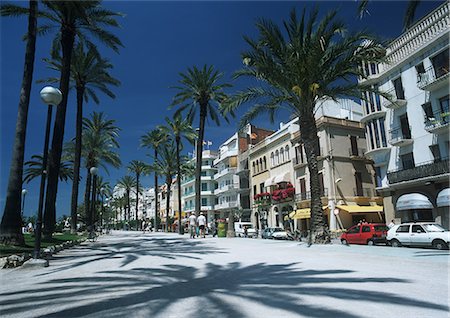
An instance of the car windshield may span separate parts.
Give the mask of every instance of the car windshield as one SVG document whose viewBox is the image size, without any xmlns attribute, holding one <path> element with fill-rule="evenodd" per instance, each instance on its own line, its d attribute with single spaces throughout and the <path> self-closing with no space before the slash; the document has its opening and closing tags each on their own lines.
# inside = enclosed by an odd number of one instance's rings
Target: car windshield
<svg viewBox="0 0 450 318">
<path fill-rule="evenodd" d="M 282 232 L 283 230 L 284 229 L 278 228 L 274 228 L 274 232 Z"/>
<path fill-rule="evenodd" d="M 437 224 L 424 224 L 423 226 L 427 232 L 442 232 L 447 231 L 444 228 Z"/>
</svg>

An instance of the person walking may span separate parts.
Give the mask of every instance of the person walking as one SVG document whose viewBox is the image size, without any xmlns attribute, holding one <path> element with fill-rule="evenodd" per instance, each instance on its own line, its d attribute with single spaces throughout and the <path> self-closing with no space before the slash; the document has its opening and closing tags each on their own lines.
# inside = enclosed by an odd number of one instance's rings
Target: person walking
<svg viewBox="0 0 450 318">
<path fill-rule="evenodd" d="M 215 219 L 214 221 L 213 219 L 211 223 L 211 227 L 212 237 L 218 236 L 217 235 L 217 227 Z"/>
<path fill-rule="evenodd" d="M 191 213 L 191 215 L 189 217 L 190 236 L 190 238 L 195 238 L 196 233 L 196 229 L 197 219 L 194 213 Z"/>
<path fill-rule="evenodd" d="M 205 238 L 205 234 L 206 220 L 205 215 L 204 217 L 203 212 L 201 212 L 197 220 L 199 227 L 199 236 Z"/>
</svg>

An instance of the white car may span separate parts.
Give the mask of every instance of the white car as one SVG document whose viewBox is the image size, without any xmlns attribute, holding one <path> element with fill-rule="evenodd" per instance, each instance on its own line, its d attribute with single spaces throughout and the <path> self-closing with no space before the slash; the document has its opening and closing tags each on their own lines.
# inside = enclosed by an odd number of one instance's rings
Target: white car
<svg viewBox="0 0 450 318">
<path fill-rule="evenodd" d="M 443 249 L 448 249 L 450 242 L 450 232 L 439 225 L 435 223 L 403 223 L 405 224 L 396 225 L 389 229 L 386 237 L 388 244 L 393 247 L 406 246 L 431 247 L 442 250 Z"/>
</svg>

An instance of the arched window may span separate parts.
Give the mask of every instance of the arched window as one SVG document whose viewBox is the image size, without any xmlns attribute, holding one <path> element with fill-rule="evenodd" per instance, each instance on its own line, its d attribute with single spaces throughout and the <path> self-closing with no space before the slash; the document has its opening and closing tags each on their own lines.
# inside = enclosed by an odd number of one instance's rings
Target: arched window
<svg viewBox="0 0 450 318">
<path fill-rule="evenodd" d="M 256 162 L 256 172 L 259 173 L 260 171 L 260 167 L 258 159 Z"/>
<path fill-rule="evenodd" d="M 252 165 L 253 174 L 257 173 L 256 172 L 255 167 L 255 162 L 253 162 Z"/>
<path fill-rule="evenodd" d="M 286 145 L 285 150 L 286 155 L 284 156 L 286 156 L 286 160 L 289 161 L 290 159 L 290 155 L 289 150 L 290 150 L 288 145 Z"/>
<path fill-rule="evenodd" d="M 262 169 L 267 170 L 267 166 L 266 157 L 265 155 L 263 158 L 263 166 L 264 168 Z"/>
<path fill-rule="evenodd" d="M 284 149 L 282 147 L 280 150 L 280 162 L 283 163 L 284 163 L 285 159 L 284 153 Z"/>
<path fill-rule="evenodd" d="M 271 156 L 271 165 L 272 167 L 276 165 L 275 164 L 274 154 L 272 151 Z"/>
<path fill-rule="evenodd" d="M 279 152 L 280 151 L 276 150 L 275 155 L 275 165 L 278 165 L 280 161 L 279 160 Z"/>
<path fill-rule="evenodd" d="M 259 163 L 261 171 L 264 171 L 263 162 L 261 157 L 259 160 Z"/>
</svg>

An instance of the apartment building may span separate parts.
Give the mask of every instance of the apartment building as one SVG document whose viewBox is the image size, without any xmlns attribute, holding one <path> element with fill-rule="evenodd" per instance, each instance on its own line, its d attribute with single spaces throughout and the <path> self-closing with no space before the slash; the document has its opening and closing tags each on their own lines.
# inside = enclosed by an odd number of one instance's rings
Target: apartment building
<svg viewBox="0 0 450 318">
<path fill-rule="evenodd" d="M 363 101 L 364 116 L 362 120 L 366 127 L 367 150 L 365 154 L 374 161 L 377 179 L 377 190 L 383 195 L 386 218 L 401 221 L 436 221 L 448 228 L 450 224 L 448 208 L 449 202 L 449 116 L 449 3 L 445 2 L 390 43 L 386 49 L 388 63 L 379 65 L 364 63 L 362 67 L 368 78 L 359 80 L 390 94 L 392 98 L 386 99 L 376 94 L 365 93 L 367 101 Z"/>
</svg>

